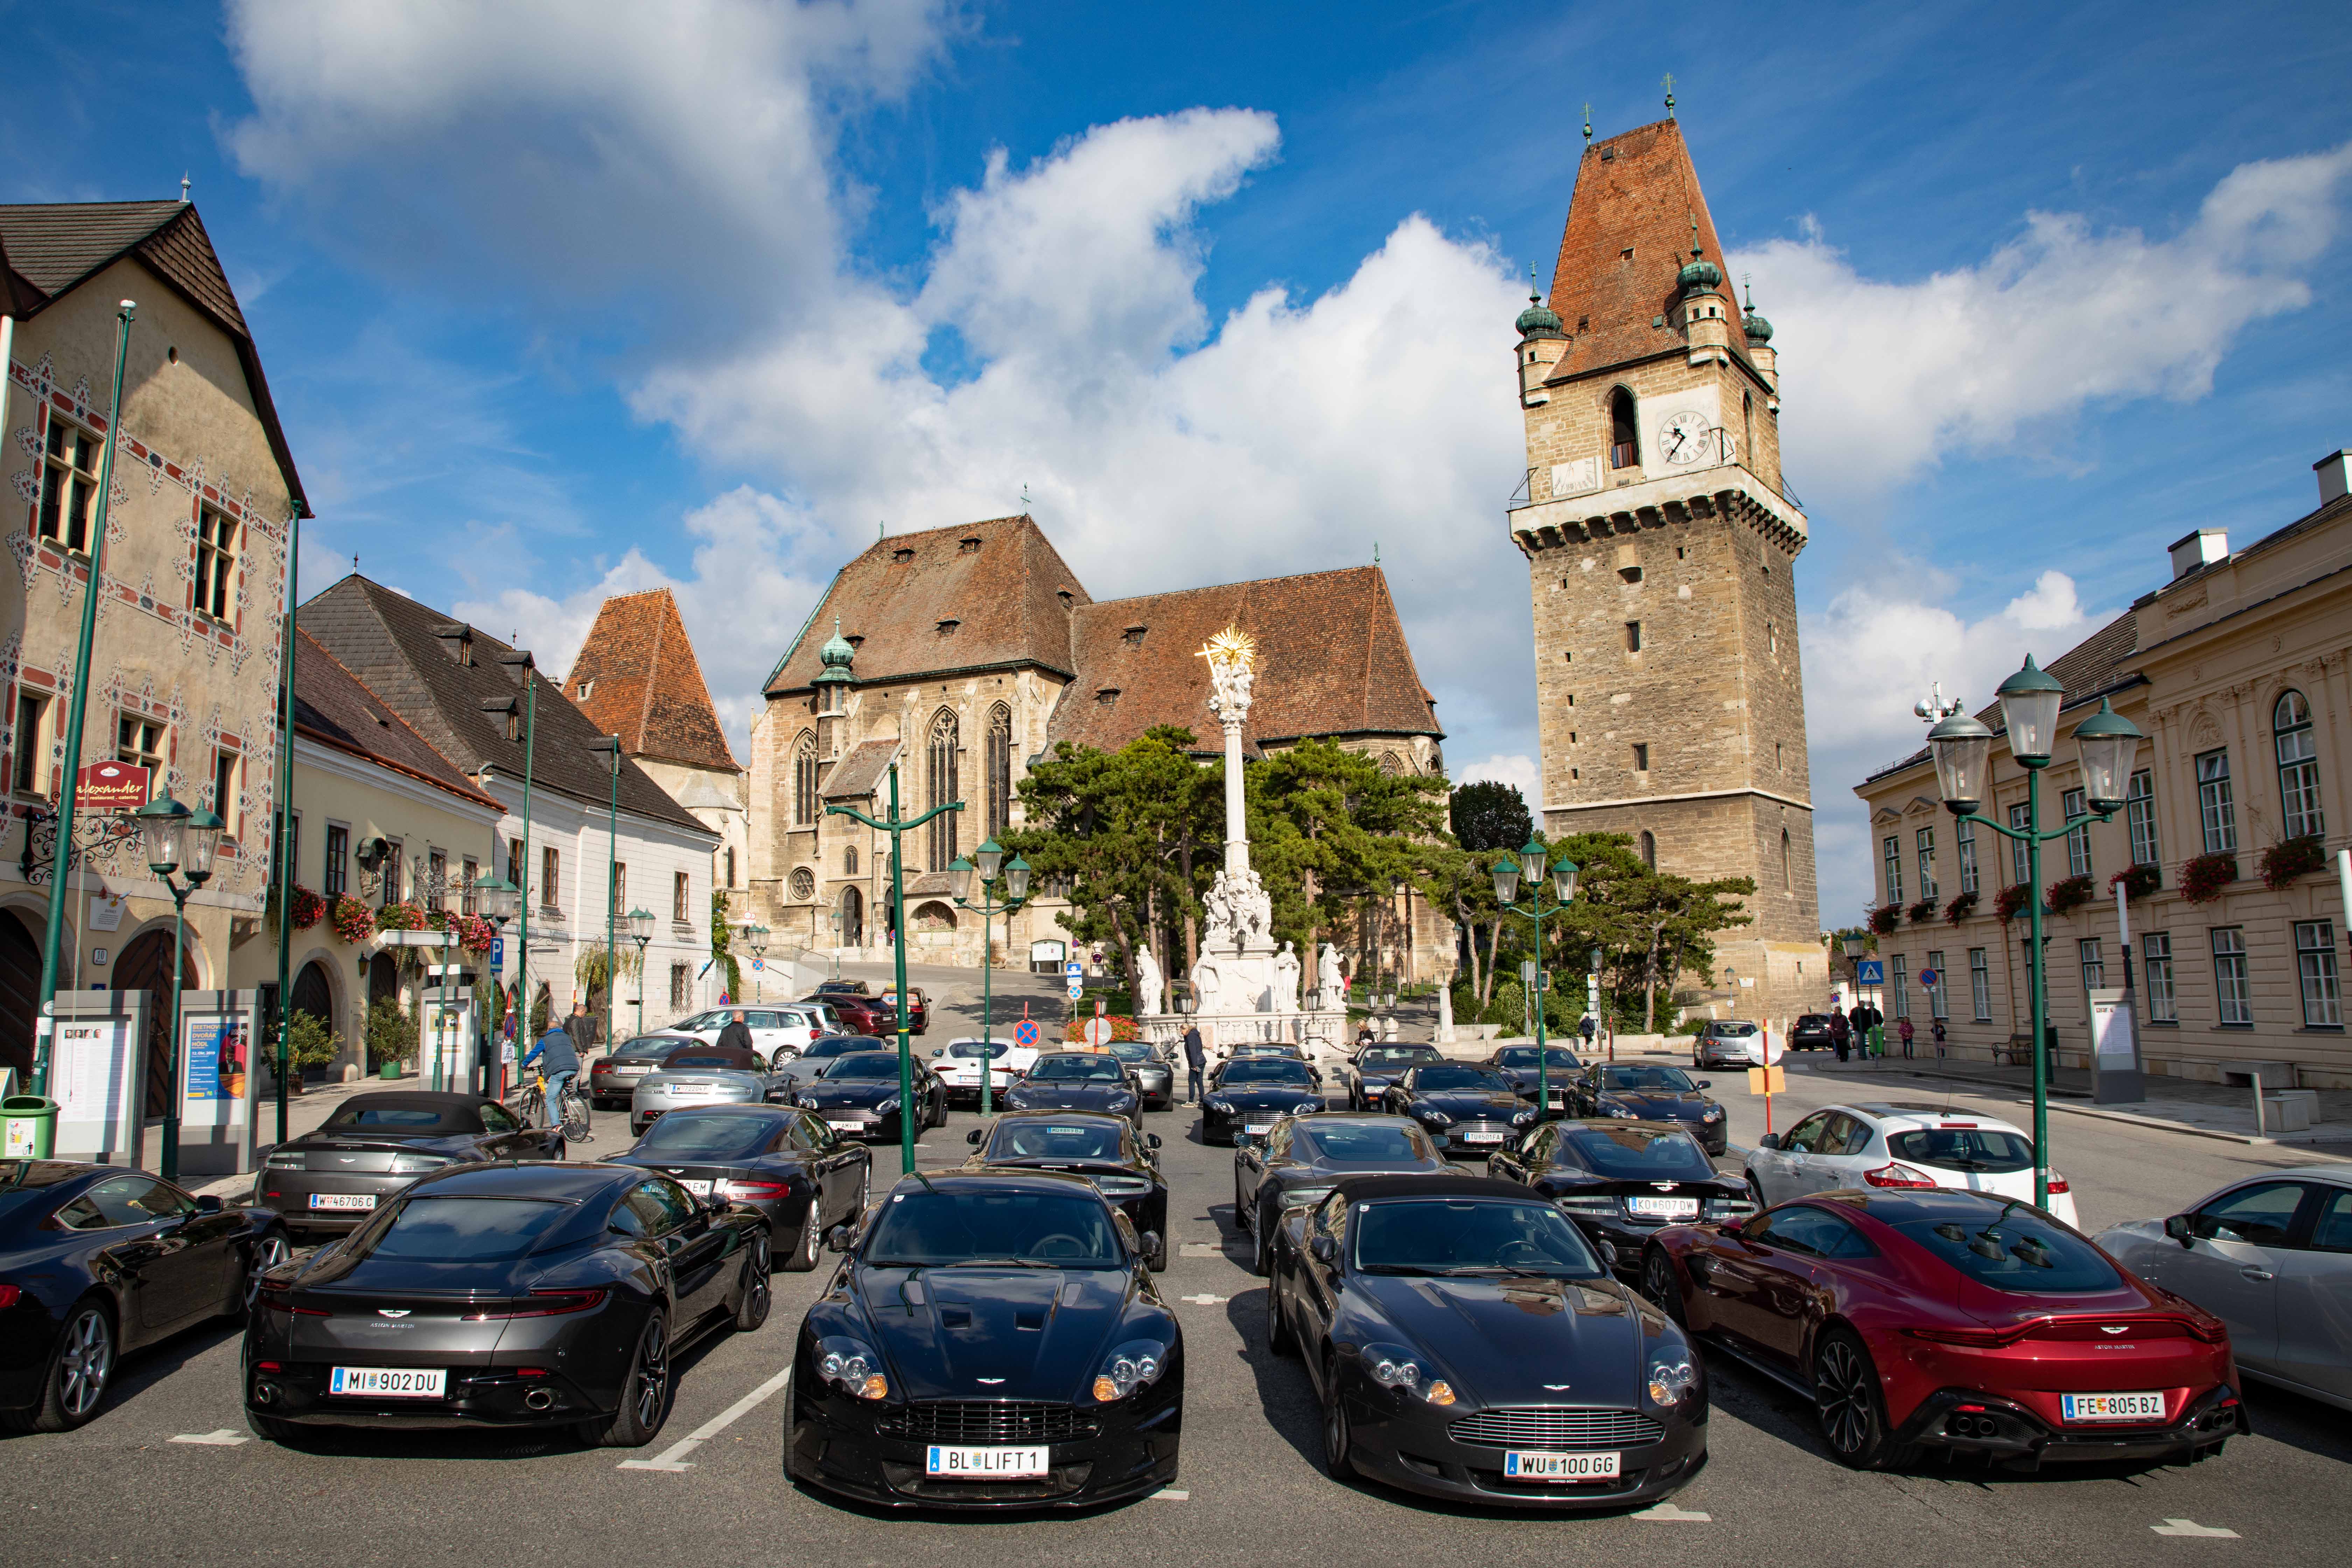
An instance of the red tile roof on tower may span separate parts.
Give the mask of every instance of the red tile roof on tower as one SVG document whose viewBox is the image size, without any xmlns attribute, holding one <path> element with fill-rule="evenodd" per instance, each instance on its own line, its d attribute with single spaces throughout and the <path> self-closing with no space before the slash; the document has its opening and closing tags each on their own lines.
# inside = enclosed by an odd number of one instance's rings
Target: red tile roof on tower
<svg viewBox="0 0 2352 1568">
<path fill-rule="evenodd" d="M 1691 258 L 1695 219 L 1697 244 L 1719 268 L 1724 255 L 1678 123 L 1670 118 L 1587 145 L 1580 166 L 1548 303 L 1569 336 L 1570 347 L 1551 375 L 1555 381 L 1684 347 L 1673 318 L 1679 268 Z"/>
<path fill-rule="evenodd" d="M 618 735 L 629 754 L 724 771 L 739 771 L 671 592 L 664 588 L 606 599 L 563 684 L 565 693 L 603 731 Z"/>
</svg>

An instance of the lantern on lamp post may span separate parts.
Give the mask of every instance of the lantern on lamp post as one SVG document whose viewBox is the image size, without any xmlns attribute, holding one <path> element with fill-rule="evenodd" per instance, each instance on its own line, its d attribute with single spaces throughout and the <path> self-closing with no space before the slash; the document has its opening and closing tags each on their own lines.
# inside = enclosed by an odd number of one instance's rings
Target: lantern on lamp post
<svg viewBox="0 0 2352 1568">
<path fill-rule="evenodd" d="M 1541 963 L 1543 922 L 1565 910 L 1574 899 L 1581 869 L 1575 862 L 1563 858 L 1549 864 L 1552 901 L 1548 907 L 1543 897 L 1549 852 L 1538 839 L 1532 837 L 1515 857 L 1496 859 L 1490 870 L 1498 904 L 1530 920 L 1535 926 L 1536 983 L 1532 1002 L 1538 1063 L 1538 1121 L 1549 1116 L 1553 1107 L 1549 1080 L 1549 1054 L 1542 1003 L 1547 973 Z M 1521 881 L 1528 883 L 1529 900 L 1524 906 L 1516 900 Z"/>
<path fill-rule="evenodd" d="M 1009 944 L 1011 915 L 1025 901 L 1032 870 L 1017 854 L 1007 863 L 1002 847 L 992 836 L 977 848 L 970 861 L 959 857 L 948 868 L 953 900 L 959 906 L 983 913 L 982 963 L 983 985 L 983 1025 L 980 1111 L 982 1116 L 992 1114 L 995 1055 L 992 1038 L 992 965 L 990 959 L 993 914 L 1003 911 L 1006 916 Z M 978 899 L 971 898 L 977 874 Z"/>
<path fill-rule="evenodd" d="M 161 1164 L 163 1180 L 177 1182 L 183 1086 L 180 1081 L 182 1007 L 184 958 L 184 908 L 189 898 L 211 878 L 213 860 L 225 822 L 211 810 L 194 811 L 167 794 L 130 814 L 139 828 L 150 870 L 168 889 L 175 906 L 171 1022 L 166 1046 L 167 1097 Z"/>
</svg>

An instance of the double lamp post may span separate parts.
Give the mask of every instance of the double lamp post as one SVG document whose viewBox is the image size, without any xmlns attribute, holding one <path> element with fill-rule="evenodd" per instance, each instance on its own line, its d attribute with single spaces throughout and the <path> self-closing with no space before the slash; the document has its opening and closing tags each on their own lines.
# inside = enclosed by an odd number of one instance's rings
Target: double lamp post
<svg viewBox="0 0 2352 1568">
<path fill-rule="evenodd" d="M 1562 913 L 1573 900 L 1580 869 L 1575 862 L 1563 858 L 1549 867 L 1554 901 L 1547 906 L 1542 896 L 1548 852 L 1538 839 L 1532 837 L 1515 858 L 1507 856 L 1496 861 L 1490 870 L 1497 900 L 1502 908 L 1528 919 L 1535 924 L 1535 951 L 1538 956 L 1533 1007 L 1538 1069 L 1538 1121 L 1546 1120 L 1550 1112 L 1547 1038 L 1542 1003 L 1545 971 L 1541 963 L 1543 924 L 1547 919 Z M 1529 888 L 1529 901 L 1524 905 L 1516 901 L 1519 885 L 1524 879 Z"/>
<path fill-rule="evenodd" d="M 1008 917 L 1008 942 L 1011 914 L 1025 901 L 1032 868 L 1017 854 L 1006 864 L 1003 849 L 992 837 L 975 850 L 971 860 L 958 856 L 948 870 L 954 902 L 961 908 L 976 910 L 984 914 L 981 961 L 983 981 L 983 1025 L 980 1111 L 983 1117 L 992 1114 L 994 1053 L 992 1037 L 992 968 L 991 952 L 993 916 L 1000 911 Z M 970 897 L 976 869 L 979 882 L 977 901 Z"/>
<path fill-rule="evenodd" d="M 170 892 L 175 905 L 172 1016 L 166 1047 L 168 1085 L 160 1173 L 165 1181 L 177 1182 L 183 1094 L 180 1075 L 182 994 L 184 976 L 184 910 L 187 900 L 211 878 L 214 857 L 226 821 L 210 810 L 194 810 L 167 794 L 130 814 L 140 830 L 150 869 Z"/>
</svg>

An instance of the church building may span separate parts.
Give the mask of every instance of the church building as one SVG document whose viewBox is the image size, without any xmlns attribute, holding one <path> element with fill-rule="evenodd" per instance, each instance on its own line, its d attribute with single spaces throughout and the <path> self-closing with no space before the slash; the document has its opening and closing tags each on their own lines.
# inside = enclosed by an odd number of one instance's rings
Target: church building
<svg viewBox="0 0 2352 1568">
<path fill-rule="evenodd" d="M 1735 302 L 1719 262 L 1723 252 L 1678 122 L 1670 118 L 1585 146 L 1550 289 L 1519 315 L 1516 375 L 1525 426 L 1527 477 L 1507 514 L 1511 534 L 1530 564 L 1541 763 L 1539 816 L 1549 833 L 1622 832 L 1658 869 L 1696 879 L 1753 878 L 1749 924 L 1721 933 L 1711 989 L 1717 1015 L 1780 1021 L 1822 1005 L 1830 984 L 1820 936 L 1793 566 L 1808 538 L 1808 519 L 1781 477 L 1777 363 L 1769 322 Z"/>
</svg>

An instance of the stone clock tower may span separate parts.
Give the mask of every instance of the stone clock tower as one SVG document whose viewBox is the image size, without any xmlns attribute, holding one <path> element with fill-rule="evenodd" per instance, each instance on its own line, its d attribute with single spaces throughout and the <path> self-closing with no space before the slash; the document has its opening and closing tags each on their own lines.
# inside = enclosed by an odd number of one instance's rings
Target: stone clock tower
<svg viewBox="0 0 2352 1568">
<path fill-rule="evenodd" d="M 1518 317 L 1517 379 L 1528 471 L 1508 524 L 1530 567 L 1542 769 L 1539 814 L 1551 835 L 1603 830 L 1629 835 L 1659 869 L 1696 879 L 1752 877 L 1751 923 L 1722 933 L 1712 986 L 1719 1013 L 1781 1024 L 1825 999 L 1830 983 L 1819 925 L 1793 572 L 1809 524 L 1780 478 L 1777 370 L 1769 323 L 1738 306 L 1720 268 L 1721 250 L 1678 124 L 1671 118 L 1585 147 L 1551 289 Z"/>
</svg>

